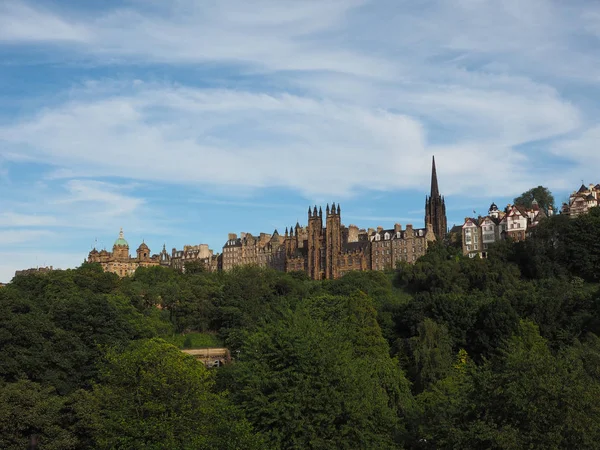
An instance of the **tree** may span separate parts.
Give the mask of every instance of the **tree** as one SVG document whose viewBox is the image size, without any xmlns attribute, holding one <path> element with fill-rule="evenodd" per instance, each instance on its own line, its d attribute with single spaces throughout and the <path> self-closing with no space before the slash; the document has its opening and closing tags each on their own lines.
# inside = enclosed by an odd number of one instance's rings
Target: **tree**
<svg viewBox="0 0 600 450">
<path fill-rule="evenodd" d="M 162 449 L 166 448 L 199 449 L 217 448 L 224 449 L 260 449 L 260 441 L 251 431 L 251 427 L 231 404 L 225 395 L 213 393 L 213 374 L 200 363 L 171 345 L 159 339 L 134 342 L 123 352 L 112 350 L 107 352 L 99 381 L 90 392 L 82 392 L 76 408 L 78 415 L 94 441 L 94 448 L 133 448 Z"/>
<path fill-rule="evenodd" d="M 398 418 L 398 399 L 391 394 L 392 387 L 383 385 L 393 379 L 400 390 L 409 395 L 402 373 L 397 369 L 392 378 L 379 374 L 385 370 L 383 357 L 393 364 L 386 351 L 376 360 L 366 354 L 364 358 L 358 358 L 344 328 L 355 327 L 355 331 L 370 326 L 362 321 L 337 325 L 312 316 L 308 310 L 285 313 L 281 319 L 264 325 L 246 339 L 232 375 L 232 394 L 235 401 L 242 406 L 248 418 L 258 430 L 264 432 L 268 440 L 268 448 L 310 449 L 397 448 L 393 438 L 401 428 Z"/>
<path fill-rule="evenodd" d="M 547 211 L 550 206 L 554 209 L 554 198 L 552 194 L 547 187 L 539 186 L 526 191 L 518 197 L 514 199 L 514 204 L 524 206 L 528 208 L 531 208 L 534 198 L 538 203 L 541 210 Z"/>
<path fill-rule="evenodd" d="M 418 326 L 418 335 L 410 339 L 410 345 L 414 362 L 414 367 L 416 382 L 416 389 L 420 390 L 432 383 L 445 377 L 449 372 L 451 368 L 453 360 L 452 347 L 452 342 L 448 334 L 447 328 L 443 325 L 439 325 L 431 319 L 427 318 Z"/>
<path fill-rule="evenodd" d="M 45 387 L 25 379 L 21 379 L 14 383 L 8 383 L 0 382 L 0 449 L 23 449 L 33 442 L 37 442 L 40 448 L 61 450 L 81 448 L 75 435 L 69 429 L 69 416 L 66 412 L 66 398 L 58 396 L 53 387 Z"/>
<path fill-rule="evenodd" d="M 189 274 L 195 274 L 207 272 L 207 270 L 203 261 L 199 260 L 192 260 L 190 261 L 186 261 L 184 264 L 184 268 L 186 273 Z"/>
</svg>

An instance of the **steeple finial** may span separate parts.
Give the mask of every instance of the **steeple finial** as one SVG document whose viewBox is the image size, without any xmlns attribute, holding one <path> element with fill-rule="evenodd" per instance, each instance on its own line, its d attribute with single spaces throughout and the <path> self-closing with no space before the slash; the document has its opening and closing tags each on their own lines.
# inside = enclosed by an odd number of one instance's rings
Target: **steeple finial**
<svg viewBox="0 0 600 450">
<path fill-rule="evenodd" d="M 432 198 L 436 198 L 439 196 L 439 192 L 437 176 L 435 161 L 435 156 L 433 156 L 432 161 L 432 167 L 431 184 L 431 188 L 430 197 Z"/>
<path fill-rule="evenodd" d="M 120 239 L 124 239 L 124 234 L 123 229 L 124 228 L 120 227 L 119 237 Z"/>
</svg>

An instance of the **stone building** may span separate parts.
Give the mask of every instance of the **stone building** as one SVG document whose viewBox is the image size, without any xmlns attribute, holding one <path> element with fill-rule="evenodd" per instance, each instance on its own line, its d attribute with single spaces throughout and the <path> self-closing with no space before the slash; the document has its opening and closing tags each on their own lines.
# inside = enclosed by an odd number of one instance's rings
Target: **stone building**
<svg viewBox="0 0 600 450">
<path fill-rule="evenodd" d="M 219 254 L 214 255 L 212 250 L 208 247 L 208 244 L 199 244 L 197 245 L 184 245 L 183 250 L 172 249 L 171 254 L 166 251 L 166 245 L 163 245 L 163 249 L 159 255 L 159 261 L 161 266 L 168 267 L 181 271 L 185 271 L 185 264 L 188 262 L 200 262 L 206 270 L 212 272 L 219 270 Z"/>
<path fill-rule="evenodd" d="M 447 223 L 445 203 L 444 197 L 440 195 L 438 184 L 435 162 L 435 158 L 433 156 L 432 163 L 431 188 L 429 196 L 426 196 L 425 209 L 425 226 L 431 224 L 434 233 L 437 239 L 441 241 L 445 239 L 447 232 Z"/>
<path fill-rule="evenodd" d="M 160 263 L 159 255 L 151 255 L 148 247 L 143 241 L 136 251 L 136 257 L 131 257 L 129 253 L 129 244 L 124 238 L 124 234 L 121 227 L 119 235 L 113 246 L 112 252 L 109 252 L 104 249 L 99 251 L 94 247 L 88 256 L 88 262 L 93 263 L 100 263 L 104 271 L 114 273 L 121 277 L 132 275 L 138 267 L 145 267 L 158 266 Z"/>
<path fill-rule="evenodd" d="M 51 272 L 55 270 L 52 265 L 47 267 L 39 267 L 20 270 L 15 271 L 15 276 L 22 276 L 36 274 L 45 274 Z"/>
<path fill-rule="evenodd" d="M 572 193 L 569 198 L 569 203 L 563 203 L 561 209 L 561 213 L 574 217 L 588 212 L 590 208 L 600 205 L 600 184 L 590 184 L 586 187 L 583 183 L 578 191 Z"/>
<path fill-rule="evenodd" d="M 499 210 L 496 204 L 492 203 L 488 211 L 488 215 L 484 217 L 472 218 L 467 217 L 462 227 L 462 240 L 463 254 L 472 257 L 478 256 L 483 258 L 487 257 L 487 252 L 490 245 L 500 240 L 509 238 L 515 241 L 521 241 L 527 238 L 535 226 L 548 216 L 540 207 L 534 198 L 531 209 L 521 206 L 508 204 L 504 211 Z"/>
<path fill-rule="evenodd" d="M 229 233 L 227 243 L 223 246 L 222 261 L 222 270 L 229 270 L 236 266 L 241 265 L 255 264 L 261 267 L 270 267 L 279 270 L 285 270 L 285 237 L 280 235 L 276 229 L 273 234 L 261 233 L 256 237 L 250 233 L 243 232 L 239 238 L 236 233 Z"/>
<path fill-rule="evenodd" d="M 283 236 L 279 235 L 276 229 L 272 235 L 261 233 L 257 238 L 249 233 L 243 233 L 239 239 L 236 234 L 230 234 L 223 248 L 222 270 L 229 270 L 237 265 L 252 264 L 284 271 L 304 271 L 313 279 L 336 279 L 351 271 L 382 270 L 395 267 L 397 261 L 413 263 L 421 256 L 425 254 L 428 244 L 435 240 L 432 224 L 422 229 L 415 229 L 409 224 L 405 230 L 397 223 L 393 229 L 386 230 L 382 228 L 365 230 L 354 225 L 344 226 L 341 221 L 341 206 L 333 203 L 331 207 L 327 205 L 324 214 L 322 208 L 308 208 L 308 225 L 302 228 L 299 223 L 286 229 Z"/>
<path fill-rule="evenodd" d="M 425 254 L 429 243 L 436 240 L 433 230 L 432 224 L 428 224 L 426 228 L 417 229 L 413 229 L 412 225 L 408 225 L 403 232 L 401 224 L 395 224 L 393 229 L 384 230 L 382 227 L 378 227 L 377 231 L 369 236 L 371 244 L 371 268 L 374 270 L 381 270 L 394 268 L 397 262 L 414 263 L 417 259 Z"/>
</svg>

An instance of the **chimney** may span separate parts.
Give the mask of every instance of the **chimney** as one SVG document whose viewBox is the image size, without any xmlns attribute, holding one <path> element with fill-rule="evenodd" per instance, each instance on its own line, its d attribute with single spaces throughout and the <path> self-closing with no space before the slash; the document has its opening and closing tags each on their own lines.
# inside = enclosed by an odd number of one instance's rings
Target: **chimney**
<svg viewBox="0 0 600 450">
<path fill-rule="evenodd" d="M 229 233 L 228 236 L 228 240 L 236 240 L 237 238 L 237 234 L 235 233 Z"/>
<path fill-rule="evenodd" d="M 398 223 L 395 223 L 394 228 L 394 232 L 397 232 L 395 233 L 402 231 L 402 225 Z"/>
<path fill-rule="evenodd" d="M 377 232 L 380 233 L 383 231 L 383 227 L 382 226 L 378 226 L 377 228 Z"/>
</svg>

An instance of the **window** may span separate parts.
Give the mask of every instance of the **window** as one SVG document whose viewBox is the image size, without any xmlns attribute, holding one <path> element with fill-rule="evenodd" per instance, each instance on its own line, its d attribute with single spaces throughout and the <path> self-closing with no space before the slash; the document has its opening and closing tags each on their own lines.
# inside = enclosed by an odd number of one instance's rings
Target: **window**
<svg viewBox="0 0 600 450">
<path fill-rule="evenodd" d="M 469 245 L 465 246 L 467 247 L 467 251 L 470 251 L 471 250 L 471 246 Z"/>
</svg>

